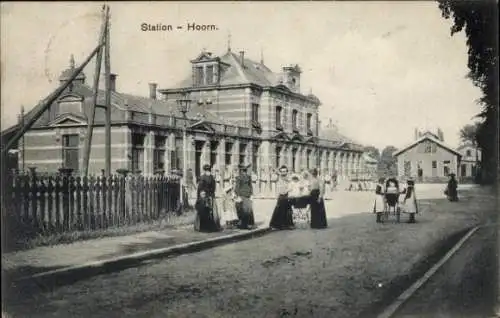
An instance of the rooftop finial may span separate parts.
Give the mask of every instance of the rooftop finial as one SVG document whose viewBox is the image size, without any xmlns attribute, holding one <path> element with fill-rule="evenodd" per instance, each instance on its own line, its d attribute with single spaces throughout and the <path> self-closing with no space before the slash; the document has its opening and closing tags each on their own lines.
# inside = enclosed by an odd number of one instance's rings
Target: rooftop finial
<svg viewBox="0 0 500 318">
<path fill-rule="evenodd" d="M 73 69 L 75 68 L 75 63 L 74 56 L 75 55 L 71 54 L 70 59 L 70 68 Z"/>
<path fill-rule="evenodd" d="M 260 62 L 263 66 L 264 64 L 264 56 L 262 46 L 261 49 L 261 60 Z"/>
<path fill-rule="evenodd" d="M 312 87 L 310 87 L 309 94 L 312 95 L 313 94 Z"/>
<path fill-rule="evenodd" d="M 230 52 L 231 52 L 231 34 L 229 31 L 228 34 L 227 47 L 227 51 Z"/>
</svg>

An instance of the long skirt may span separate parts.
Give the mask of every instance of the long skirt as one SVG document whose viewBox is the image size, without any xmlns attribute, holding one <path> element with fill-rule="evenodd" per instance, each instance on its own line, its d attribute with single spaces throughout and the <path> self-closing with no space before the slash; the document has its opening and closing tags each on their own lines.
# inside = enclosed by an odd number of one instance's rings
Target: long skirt
<svg viewBox="0 0 500 318">
<path fill-rule="evenodd" d="M 311 228 L 319 229 L 326 228 L 327 226 L 326 210 L 323 198 L 319 198 L 319 190 L 313 190 L 311 193 L 311 200 L 310 205 L 311 215 L 310 224 Z"/>
<path fill-rule="evenodd" d="M 382 195 L 376 194 L 373 206 L 373 213 L 378 213 L 383 212 L 385 211 L 385 207 L 384 196 Z"/>
<path fill-rule="evenodd" d="M 277 203 L 272 215 L 270 223 L 270 227 L 277 229 L 285 229 L 290 228 L 294 226 L 292 210 L 291 204 L 289 200 L 287 195 L 280 195 L 277 201 Z"/>
<path fill-rule="evenodd" d="M 194 227 L 196 231 L 203 232 L 216 232 L 221 230 L 220 217 L 218 211 L 217 204 L 215 204 L 215 198 L 207 198 L 203 199 L 199 198 L 197 201 L 195 206 L 196 210 L 196 215 Z"/>
<path fill-rule="evenodd" d="M 445 193 L 449 201 L 458 201 L 458 192 L 456 187 L 448 185 L 446 189 Z"/>
<path fill-rule="evenodd" d="M 237 224 L 239 221 L 239 219 L 236 212 L 235 203 L 233 199 L 232 199 L 230 195 L 225 194 L 222 198 L 221 205 L 222 203 L 222 212 L 221 219 L 224 224 L 229 225 Z"/>
<path fill-rule="evenodd" d="M 255 225 L 255 221 L 252 202 L 249 198 L 241 197 L 241 202 L 236 203 L 236 208 L 238 212 L 238 217 L 240 221 L 240 227 L 245 228 L 251 227 Z"/>
</svg>

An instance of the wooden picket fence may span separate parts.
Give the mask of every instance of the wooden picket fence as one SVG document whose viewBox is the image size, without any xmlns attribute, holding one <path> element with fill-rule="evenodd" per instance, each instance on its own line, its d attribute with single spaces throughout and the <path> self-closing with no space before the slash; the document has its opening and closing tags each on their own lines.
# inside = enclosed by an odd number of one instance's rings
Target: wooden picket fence
<svg viewBox="0 0 500 318">
<path fill-rule="evenodd" d="M 63 175 L 11 174 L 4 178 L 3 212 L 10 228 L 28 237 L 35 234 L 49 235 L 55 233 L 90 230 L 94 231 L 109 228 L 129 225 L 156 220 L 179 209 L 179 178 L 174 176 L 162 176 L 146 177 L 139 175 L 112 175 L 109 179 L 102 176 L 92 176 L 86 177 Z"/>
</svg>

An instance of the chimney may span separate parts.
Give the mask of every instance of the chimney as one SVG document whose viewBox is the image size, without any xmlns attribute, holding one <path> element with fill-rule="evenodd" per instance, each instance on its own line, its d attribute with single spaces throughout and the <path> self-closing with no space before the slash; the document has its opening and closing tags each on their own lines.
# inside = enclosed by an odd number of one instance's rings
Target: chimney
<svg viewBox="0 0 500 318">
<path fill-rule="evenodd" d="M 418 133 L 418 131 L 416 127 L 414 130 L 414 140 L 417 140 L 419 138 Z"/>
<path fill-rule="evenodd" d="M 243 67 L 245 66 L 244 61 L 244 54 L 245 52 L 243 51 L 238 52 L 240 53 L 240 62 Z"/>
<path fill-rule="evenodd" d="M 110 75 L 110 90 L 114 92 L 116 91 L 116 79 L 117 75 L 112 73 Z"/>
<path fill-rule="evenodd" d="M 157 91 L 157 83 L 149 83 L 149 98 L 152 99 L 156 99 L 157 97 L 156 93 Z"/>
</svg>

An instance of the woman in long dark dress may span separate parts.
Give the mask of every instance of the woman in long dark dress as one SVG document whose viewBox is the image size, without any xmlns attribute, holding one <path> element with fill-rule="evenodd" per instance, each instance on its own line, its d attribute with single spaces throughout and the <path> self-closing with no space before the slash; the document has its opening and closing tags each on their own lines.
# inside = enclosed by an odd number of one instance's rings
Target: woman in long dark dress
<svg viewBox="0 0 500 318">
<path fill-rule="evenodd" d="M 195 207 L 196 211 L 195 230 L 202 232 L 216 232 L 221 230 L 220 220 L 217 207 L 215 200 L 215 195 L 216 183 L 215 179 L 211 174 L 211 168 L 208 164 L 203 167 L 204 173 L 199 179 L 197 194 L 197 200 Z"/>
<path fill-rule="evenodd" d="M 318 175 L 317 169 L 312 169 L 310 173 L 311 177 L 310 182 L 310 193 L 311 197 L 310 206 L 311 215 L 310 224 L 311 228 L 318 229 L 322 229 L 327 227 L 327 223 L 326 212 L 324 201 L 324 186 L 323 182 L 319 180 Z"/>
<path fill-rule="evenodd" d="M 458 201 L 458 194 L 457 190 L 458 184 L 457 180 L 455 178 L 455 174 L 450 174 L 450 178 L 447 185 L 446 192 L 445 192 L 447 196 L 449 201 Z"/>
<path fill-rule="evenodd" d="M 293 229 L 294 227 L 292 208 L 290 201 L 288 197 L 289 187 L 289 183 L 287 179 L 288 170 L 286 166 L 281 166 L 279 170 L 280 176 L 276 184 L 278 195 L 277 203 L 272 215 L 270 223 L 270 227 L 281 230 L 286 229 Z"/>
</svg>

